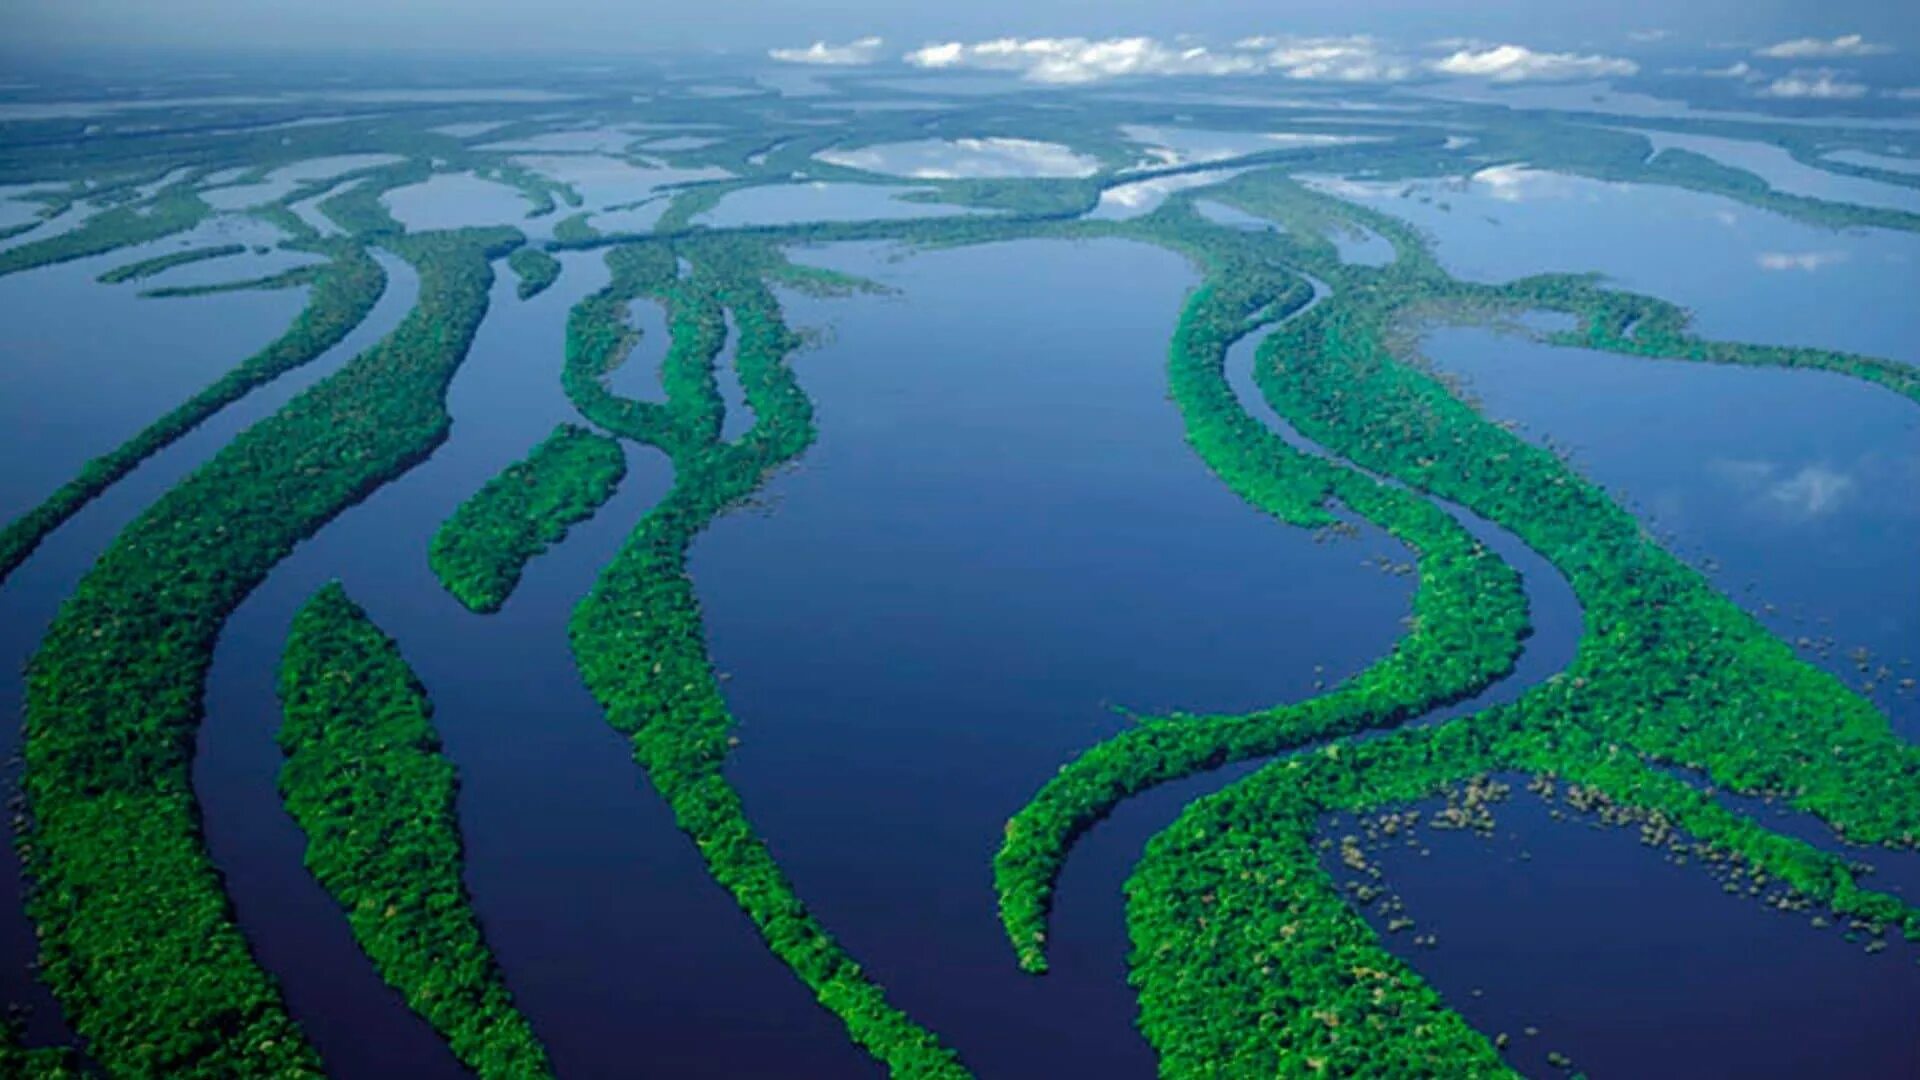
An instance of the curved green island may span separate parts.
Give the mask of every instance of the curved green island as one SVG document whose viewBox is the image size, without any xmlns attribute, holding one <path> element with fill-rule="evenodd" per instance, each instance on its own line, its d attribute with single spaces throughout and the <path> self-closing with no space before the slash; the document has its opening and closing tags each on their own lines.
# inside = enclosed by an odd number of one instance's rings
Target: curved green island
<svg viewBox="0 0 1920 1080">
<path fill-rule="evenodd" d="M 469 609 L 481 613 L 497 611 L 511 595 L 528 561 L 564 538 L 571 526 L 587 519 L 610 498 L 627 468 L 619 442 L 576 425 L 562 424 L 522 460 L 506 468 L 461 505 L 436 533 L 429 549 L 429 562 L 444 588 Z"/>
<path fill-rule="evenodd" d="M 104 271 L 96 280 L 104 284 L 115 284 L 147 278 L 177 267 L 204 261 L 228 257 L 244 253 L 248 250 L 244 244 L 222 244 L 197 247 L 152 257 Z"/>
<path fill-rule="evenodd" d="M 278 781 L 286 807 L 308 837 L 306 866 L 346 912 L 356 938 L 383 978 L 448 1041 L 456 1055 L 480 1077 L 535 1078 L 553 1075 L 544 1050 L 513 1000 L 463 888 L 454 767 L 442 757 L 426 695 L 396 647 L 336 581 L 317 592 L 296 614 L 278 679 L 285 718 L 276 738 L 287 757 Z"/>
<path fill-rule="evenodd" d="M 1417 257 L 1370 289 L 1347 289 L 1271 335 L 1261 347 L 1256 375 L 1270 402 L 1306 435 L 1364 467 L 1461 504 L 1511 529 L 1566 574 L 1585 610 L 1587 629 L 1572 669 L 1505 706 L 1436 726 L 1283 760 L 1194 805 L 1155 841 L 1128 887 L 1135 985 L 1141 990 L 1142 1025 L 1172 1076 L 1205 1072 L 1212 1061 L 1246 1062 L 1252 1071 L 1318 1070 L 1473 1075 L 1501 1068 L 1490 1043 L 1462 1023 L 1405 964 L 1390 956 L 1333 887 L 1311 848 L 1320 815 L 1407 803 L 1495 770 L 1547 774 L 1595 788 L 1623 805 L 1663 815 L 1705 848 L 1732 856 L 1868 927 L 1920 937 L 1920 910 L 1862 886 L 1851 862 L 1766 829 L 1659 768 L 1695 770 L 1726 791 L 1779 796 L 1857 842 L 1913 847 L 1920 842 L 1920 753 L 1894 737 L 1882 715 L 1836 679 L 1810 666 L 1687 567 L 1658 548 L 1633 519 L 1555 457 L 1477 416 L 1442 384 L 1395 352 L 1403 322 L 1457 310 L 1477 317 L 1490 307 L 1567 309 L 1593 317 L 1598 293 L 1537 280 L 1495 290 L 1430 280 Z M 1739 346 L 1681 347 L 1668 344 L 1680 357 L 1767 365 L 1778 354 Z"/>
<path fill-rule="evenodd" d="M 508 264 L 518 279 L 516 294 L 520 300 L 530 299 L 545 291 L 558 279 L 562 268 L 558 260 L 541 249 L 530 247 L 521 247 L 509 255 Z"/>
</svg>

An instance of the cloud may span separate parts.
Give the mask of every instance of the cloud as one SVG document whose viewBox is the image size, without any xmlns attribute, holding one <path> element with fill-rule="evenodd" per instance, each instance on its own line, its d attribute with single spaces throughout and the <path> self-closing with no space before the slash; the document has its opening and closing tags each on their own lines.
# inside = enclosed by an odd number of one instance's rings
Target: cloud
<svg viewBox="0 0 1920 1080">
<path fill-rule="evenodd" d="M 1817 465 L 1809 465 L 1768 488 L 1765 495 L 1771 502 L 1806 518 L 1822 516 L 1836 509 L 1845 502 L 1854 487 L 1854 481 L 1851 476 Z"/>
<path fill-rule="evenodd" d="M 1503 202 L 1519 202 L 1543 199 L 1572 198 L 1590 193 L 1586 187 L 1590 182 L 1564 174 L 1533 169 L 1521 163 L 1484 167 L 1470 176 L 1471 182 L 1483 186 L 1490 197 Z"/>
<path fill-rule="evenodd" d="M 998 39 L 973 43 L 950 42 L 925 46 L 905 55 L 906 62 L 918 67 L 937 70 L 962 68 L 1014 72 L 1031 81 L 1055 84 L 1074 84 L 1130 75 L 1208 75 L 1249 74 L 1261 69 L 1256 58 L 1240 53 L 1218 53 L 1200 45 L 1172 47 L 1148 37 L 1102 39 L 1066 38 Z"/>
<path fill-rule="evenodd" d="M 1664 29 L 1646 29 L 1627 32 L 1626 39 L 1633 43 L 1646 44 L 1655 43 L 1666 40 L 1672 36 L 1672 31 Z"/>
<path fill-rule="evenodd" d="M 1832 69 L 1794 70 L 1787 75 L 1776 79 L 1760 90 L 1761 96 L 1783 99 L 1850 100 L 1864 96 L 1869 89 L 1865 84 L 1844 80 Z"/>
<path fill-rule="evenodd" d="M 845 66 L 870 64 L 878 60 L 884 41 L 879 37 L 866 37 L 841 45 L 835 45 L 822 41 L 816 41 L 803 49 L 785 48 L 770 49 L 768 54 L 772 59 L 785 62 L 820 65 Z"/>
<path fill-rule="evenodd" d="M 1054 84 L 1076 84 L 1127 76 L 1207 76 L 1264 74 L 1305 81 L 1360 83 L 1398 82 L 1424 74 L 1484 78 L 1499 82 L 1588 79 L 1636 74 L 1639 66 L 1629 59 L 1596 55 L 1538 52 L 1521 45 L 1454 39 L 1431 43 L 1430 47 L 1454 50 L 1448 56 L 1423 63 L 1367 35 L 1331 36 L 1248 36 L 1217 49 L 1183 38 L 1174 46 L 1149 37 L 1094 39 L 1082 37 L 995 39 L 970 43 L 954 41 L 926 45 L 905 55 L 908 64 L 931 70 L 971 69 L 1014 73 L 1030 81 Z"/>
<path fill-rule="evenodd" d="M 1430 64 L 1431 69 L 1437 73 L 1468 77 L 1486 78 L 1495 82 L 1512 82 L 1530 80 L 1570 80 L 1632 75 L 1638 72 L 1638 64 L 1623 58 L 1567 53 L 1540 53 L 1521 45 L 1503 44 L 1479 50 L 1462 49 Z"/>
<path fill-rule="evenodd" d="M 1414 73 L 1414 65 L 1409 59 L 1385 51 L 1374 38 L 1360 36 L 1251 39 L 1260 42 L 1267 68 L 1292 79 L 1346 82 L 1386 82 L 1406 79 Z"/>
<path fill-rule="evenodd" d="M 1898 100 L 1908 101 L 1920 100 L 1920 86 L 1887 89 L 1885 96 Z"/>
<path fill-rule="evenodd" d="M 1781 512 L 1800 520 L 1809 520 L 1829 515 L 1844 506 L 1858 485 L 1854 477 L 1821 464 L 1804 465 L 1788 474 L 1780 463 L 1763 460 L 1723 460 L 1714 461 L 1710 467 L 1734 487 L 1752 497 L 1758 508 Z"/>
<path fill-rule="evenodd" d="M 1755 55 L 1779 59 L 1808 59 L 1854 57 L 1883 54 L 1893 51 L 1889 46 L 1866 42 L 1861 34 L 1847 34 L 1830 39 L 1801 38 L 1781 42 L 1755 50 Z"/>
<path fill-rule="evenodd" d="M 1761 253 L 1756 260 L 1759 267 L 1767 271 L 1796 271 L 1811 272 L 1846 261 L 1847 255 L 1842 251 L 1817 251 L 1796 253 L 1776 252 Z"/>
<path fill-rule="evenodd" d="M 1748 81 L 1757 81 L 1764 78 L 1753 66 L 1744 61 L 1738 61 L 1721 68 L 1678 67 L 1665 69 L 1665 74 L 1677 76 L 1688 76 L 1721 79 L 1736 79 Z"/>
</svg>

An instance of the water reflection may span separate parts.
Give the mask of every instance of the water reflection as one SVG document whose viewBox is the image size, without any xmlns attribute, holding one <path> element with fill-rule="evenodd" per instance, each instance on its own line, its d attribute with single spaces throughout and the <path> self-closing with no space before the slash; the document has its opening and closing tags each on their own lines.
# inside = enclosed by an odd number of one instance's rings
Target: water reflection
<svg viewBox="0 0 1920 1080">
<path fill-rule="evenodd" d="M 965 208 L 937 203 L 908 202 L 901 197 L 911 192 L 932 190 L 891 188 L 864 184 L 819 182 L 762 186 L 729 192 L 712 209 L 696 217 L 694 222 L 718 227 L 791 224 L 796 222 L 865 220 L 941 216 L 968 212 Z"/>
<path fill-rule="evenodd" d="M 1490 417 L 1521 421 L 1524 435 L 1568 449 L 1581 471 L 1617 495 L 1680 554 L 1708 567 L 1717 586 L 1814 661 L 1855 686 L 1873 682 L 1873 696 L 1907 738 L 1920 741 L 1920 698 L 1898 685 L 1920 659 L 1920 561 L 1914 560 L 1912 537 L 1920 533 L 1920 414 L 1909 401 L 1876 386 L 1825 372 L 1707 366 L 1558 348 L 1484 330 L 1448 329 L 1429 336 L 1424 350 L 1441 369 L 1464 377 Z M 1857 647 L 1868 650 L 1862 672 Z"/>
<path fill-rule="evenodd" d="M 1096 219 L 1123 219 L 1138 216 L 1156 209 L 1174 192 L 1220 183 L 1241 173 L 1245 169 L 1221 169 L 1176 174 L 1118 185 L 1103 190 L 1097 205 L 1087 216 Z"/>
<path fill-rule="evenodd" d="M 1098 162 L 1060 144 L 1019 138 L 987 137 L 946 140 L 921 140 L 823 152 L 817 156 L 828 163 L 882 174 L 926 179 L 1013 177 L 1084 177 L 1098 170 Z"/>
<path fill-rule="evenodd" d="M 1153 164 L 1180 164 L 1218 160 L 1283 149 L 1335 145 L 1372 141 L 1378 137 L 1310 132 L 1253 132 L 1223 131 L 1161 126 L 1123 125 L 1120 133 L 1129 140 L 1143 145 Z"/>
<path fill-rule="evenodd" d="M 1450 273 L 1473 281 L 1500 282 L 1542 272 L 1599 273 L 1612 283 L 1679 303 L 1694 311 L 1698 333 L 1722 339 L 1822 346 L 1920 363 L 1920 308 L 1910 302 L 1916 273 L 1920 273 L 1920 236 L 1881 230 L 1835 230 L 1803 224 L 1718 196 L 1659 186 L 1612 183 L 1515 166 L 1482 170 L 1466 180 L 1381 183 L 1309 178 L 1314 187 L 1405 218 L 1433 239 L 1437 256 Z"/>
<path fill-rule="evenodd" d="M 1754 173 L 1778 191 L 1827 200 L 1911 211 L 1920 210 L 1920 189 L 1899 187 L 1876 181 L 1833 173 L 1795 160 L 1787 149 L 1767 143 L 1712 136 L 1672 133 L 1651 130 L 1637 132 L 1648 138 L 1657 150 L 1673 147 L 1697 153 L 1719 162 Z"/>
</svg>

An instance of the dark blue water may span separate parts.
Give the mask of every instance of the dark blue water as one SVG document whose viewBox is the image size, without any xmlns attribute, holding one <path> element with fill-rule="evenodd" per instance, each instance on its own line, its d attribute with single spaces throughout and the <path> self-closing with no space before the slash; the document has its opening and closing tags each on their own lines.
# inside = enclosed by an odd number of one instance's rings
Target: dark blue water
<svg viewBox="0 0 1920 1080">
<path fill-rule="evenodd" d="M 0 310 L 6 313 L 6 334 L 0 340 L 0 452 L 7 464 L 0 472 L 0 516 L 9 520 L 32 507 L 73 476 L 86 461 L 113 448 L 284 332 L 304 303 L 304 289 L 167 300 L 138 298 L 133 288 L 100 286 L 93 280 L 104 270 L 175 249 L 164 242 L 0 278 Z"/>
<path fill-rule="evenodd" d="M 796 325 L 832 324 L 832 343 L 797 360 L 801 380 L 818 404 L 819 442 L 767 491 L 768 512 L 723 518 L 696 546 L 692 567 L 742 743 L 728 772 L 799 893 L 907 1011 L 948 1038 L 983 1076 L 1152 1075 L 1152 1053 L 1132 1029 L 1119 884 L 1146 840 L 1191 796 L 1225 781 L 1219 776 L 1150 794 L 1085 838 L 1062 881 L 1053 934 L 1054 971 L 1040 980 L 1017 973 L 994 913 L 989 866 L 1005 820 L 1070 756 L 1123 727 L 1111 708 L 1241 710 L 1302 698 L 1384 654 L 1400 634 L 1411 583 L 1361 564 L 1407 553 L 1377 531 L 1326 545 L 1247 508 L 1192 455 L 1165 389 L 1165 348 L 1192 272 L 1173 255 L 1116 241 L 1080 245 L 1028 242 L 924 255 L 890 266 L 863 252 L 834 262 L 899 287 L 902 296 L 789 302 Z"/>
<path fill-rule="evenodd" d="M 1493 810 L 1498 826 L 1491 840 L 1470 832 L 1423 829 L 1414 845 L 1389 844 L 1373 858 L 1417 925 L 1387 934 L 1384 919 L 1368 913 L 1390 949 L 1410 963 L 1479 1031 L 1513 1038 L 1509 1061 L 1531 1076 L 1555 1075 L 1545 1056 L 1557 1050 L 1593 1077 L 1896 1077 L 1920 1073 L 1920 1037 L 1912 1024 L 1920 993 L 1915 949 L 1899 943 L 1875 956 L 1834 928 L 1816 929 L 1809 913 L 1782 913 L 1754 898 L 1728 896 L 1696 859 L 1681 867 L 1641 843 L 1637 829 L 1606 827 L 1519 790 L 1521 778 L 1513 777 L 1516 794 Z M 1413 934 L 1437 935 L 1436 947 L 1414 945 Z M 1330 835 L 1355 832 L 1350 823 L 1336 824 Z"/>
</svg>

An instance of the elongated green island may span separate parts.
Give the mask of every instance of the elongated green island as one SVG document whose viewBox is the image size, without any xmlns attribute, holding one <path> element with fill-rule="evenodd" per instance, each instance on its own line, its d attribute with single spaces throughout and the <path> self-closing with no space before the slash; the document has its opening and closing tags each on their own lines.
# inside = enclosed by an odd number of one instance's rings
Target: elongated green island
<svg viewBox="0 0 1920 1080">
<path fill-rule="evenodd" d="M 147 278 L 178 267 L 209 260 L 228 257 L 246 252 L 246 246 L 241 244 L 222 244 L 190 248 L 156 256 L 120 266 L 102 273 L 97 280 L 105 284 L 115 284 Z"/>
<path fill-rule="evenodd" d="M 524 459 L 506 468 L 459 507 L 434 535 L 429 552 L 431 566 L 444 587 L 471 611 L 492 613 L 506 603 L 528 561 L 565 537 L 570 527 L 590 517 L 612 494 L 626 470 L 625 456 L 618 442 L 576 425 L 562 424 Z"/>
<path fill-rule="evenodd" d="M 814 439 L 811 407 L 785 362 L 797 345 L 762 278 L 777 271 L 781 259 L 762 243 L 718 241 L 679 248 L 695 269 L 688 279 L 619 274 L 603 294 L 582 304 L 569 324 L 570 372 L 578 370 L 582 394 L 599 362 L 591 350 L 614 347 L 627 336 L 601 319 L 618 320 L 624 304 L 645 288 L 662 289 L 675 298 L 674 339 L 667 364 L 670 401 L 622 410 L 600 391 L 612 418 L 627 418 L 671 454 L 676 468 L 675 486 L 645 518 L 575 611 L 568 630 L 580 673 L 615 729 L 631 739 L 636 760 L 673 810 L 676 823 L 696 842 L 711 873 L 755 924 L 771 949 L 845 1025 L 851 1038 L 900 1077 L 966 1076 L 953 1052 L 894 1005 L 803 904 L 746 817 L 743 803 L 722 772 L 733 724 L 706 651 L 699 604 L 686 570 L 688 546 L 713 519 L 753 493 L 772 471 L 801 453 Z M 722 404 L 711 369 L 724 338 L 721 307 L 733 311 L 740 337 L 735 364 L 756 423 L 742 438 L 728 444 L 718 440 Z M 648 263 L 669 273 L 671 258 Z"/>
<path fill-rule="evenodd" d="M 463 864 L 455 804 L 456 774 L 441 752 L 425 693 L 392 640 L 380 631 L 337 582 L 317 591 L 295 618 L 278 679 L 285 717 L 277 738 L 287 758 L 279 779 L 285 805 L 307 836 L 306 866 L 347 913 L 354 935 L 383 978 L 447 1040 L 460 1060 L 482 1078 L 535 1078 L 553 1075 L 544 1050 L 517 1009 L 474 915 L 461 878 Z"/>
</svg>

